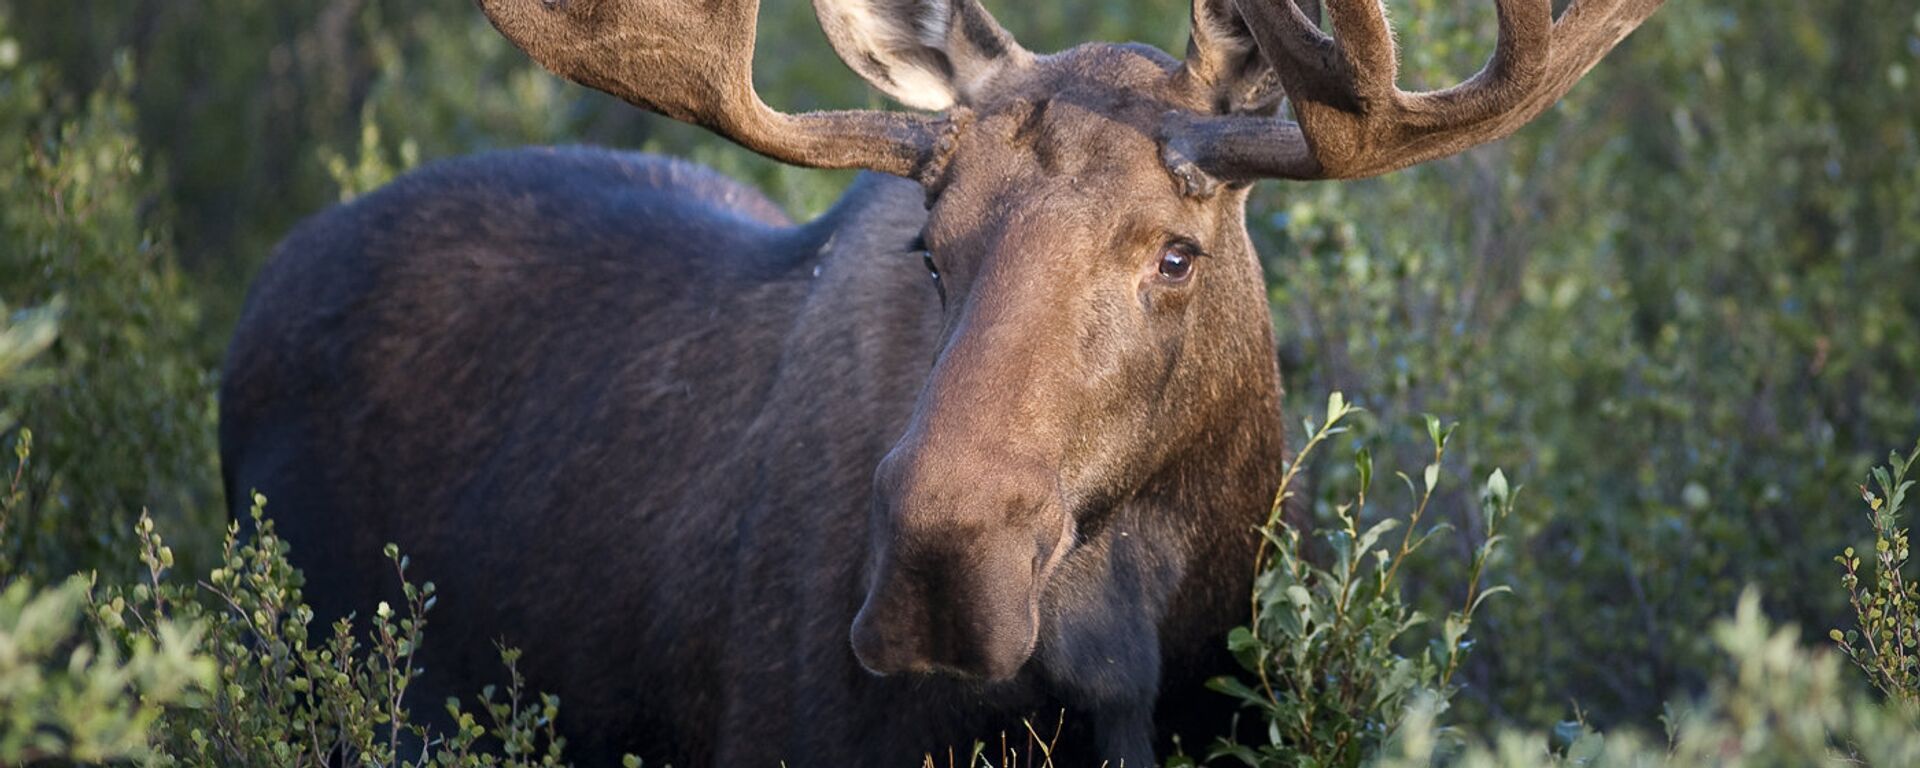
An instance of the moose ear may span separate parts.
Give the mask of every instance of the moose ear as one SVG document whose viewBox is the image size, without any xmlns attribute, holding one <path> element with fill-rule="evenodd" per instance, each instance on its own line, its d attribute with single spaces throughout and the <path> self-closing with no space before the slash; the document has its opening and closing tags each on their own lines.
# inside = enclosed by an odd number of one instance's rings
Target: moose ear
<svg viewBox="0 0 1920 768">
<path fill-rule="evenodd" d="M 826 35 L 841 59 L 873 86 L 906 106 L 939 112 L 962 102 L 1006 68 L 1023 64 L 1031 58 L 975 0 L 814 0 L 815 10 Z"/>
<path fill-rule="evenodd" d="M 1184 67 L 1193 86 L 1208 90 L 1216 113 L 1271 113 L 1277 108 L 1284 95 L 1278 76 L 1262 55 L 1250 31 L 1235 6 L 1235 0 L 1192 0 L 1192 31 Z M 1261 0 L 1267 2 L 1295 2 L 1311 21 L 1318 21 L 1320 0 Z"/>
</svg>

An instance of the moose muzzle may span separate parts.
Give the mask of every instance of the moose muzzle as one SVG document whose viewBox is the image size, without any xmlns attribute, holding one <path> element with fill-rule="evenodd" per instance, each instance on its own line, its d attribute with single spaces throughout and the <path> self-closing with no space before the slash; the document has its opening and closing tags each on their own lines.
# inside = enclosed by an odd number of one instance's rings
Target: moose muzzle
<svg viewBox="0 0 1920 768">
<path fill-rule="evenodd" d="M 1033 653 L 1039 633 L 1039 597 L 1072 532 L 1053 486 L 1053 473 L 1033 469 L 949 474 L 946 482 L 904 481 L 885 462 L 876 478 L 874 555 L 866 599 L 852 625 L 851 642 L 860 664 L 876 674 L 941 672 L 971 678 L 1002 681 L 1015 675 Z"/>
</svg>

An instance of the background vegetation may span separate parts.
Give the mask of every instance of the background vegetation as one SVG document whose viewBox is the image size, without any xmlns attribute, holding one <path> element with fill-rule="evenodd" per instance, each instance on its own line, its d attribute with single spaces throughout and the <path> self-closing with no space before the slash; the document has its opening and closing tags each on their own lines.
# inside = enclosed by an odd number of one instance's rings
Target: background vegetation
<svg viewBox="0 0 1920 768">
<path fill-rule="evenodd" d="M 1341 451 L 1321 451 L 1310 467 L 1320 525 L 1339 528 L 1338 503 L 1363 482 L 1352 449 L 1411 473 L 1434 458 L 1423 412 L 1463 419 L 1424 516 L 1455 528 L 1407 560 L 1406 603 L 1439 618 L 1470 603 L 1462 570 L 1489 540 L 1482 496 L 1494 466 L 1527 490 L 1483 576 L 1513 589 L 1474 613 L 1475 645 L 1442 687 L 1458 687 L 1446 720 L 1476 728 L 1566 720 L 1659 733 L 1666 702 L 1698 700 L 1720 714 L 1754 678 L 1824 668 L 1754 638 L 1774 637 L 1767 619 L 1815 628 L 1852 627 L 1849 589 L 1831 557 L 1850 546 L 1869 553 L 1898 530 L 1866 525 L 1842 496 L 1920 425 L 1920 15 L 1909 0 L 1675 0 L 1611 56 L 1560 106 L 1507 142 L 1386 178 L 1349 184 L 1262 184 L 1248 221 L 1268 265 L 1292 415 L 1319 415 L 1330 391 L 1359 402 Z M 189 574 L 222 567 L 225 520 L 212 442 L 212 378 L 248 279 L 293 222 L 423 161 L 522 143 L 591 142 L 687 155 L 754 182 L 800 218 L 825 209 L 849 176 L 785 168 L 544 74 L 493 32 L 470 3 L 375 0 L 0 0 L 0 445 L 14 447 L 33 429 L 32 459 L 3 458 L 11 514 L 0 522 L 0 582 L 58 585 L 67 573 L 97 570 L 100 584 L 128 584 L 145 573 L 135 521 L 148 508 Z M 802 1 L 766 0 L 757 70 L 761 91 L 782 110 L 882 104 L 834 59 Z M 1025 45 L 1043 52 L 1094 39 L 1136 39 L 1177 51 L 1184 43 L 1186 0 L 988 4 Z M 1493 18 L 1484 0 L 1392 0 L 1411 86 L 1447 84 L 1472 71 L 1489 50 Z M 1786 664 L 1714 682 L 1733 651 Z M 1703 631 L 1750 586 L 1763 598 L 1723 632 Z M 1358 525 L 1412 513 L 1411 505 L 1376 505 Z"/>
</svg>

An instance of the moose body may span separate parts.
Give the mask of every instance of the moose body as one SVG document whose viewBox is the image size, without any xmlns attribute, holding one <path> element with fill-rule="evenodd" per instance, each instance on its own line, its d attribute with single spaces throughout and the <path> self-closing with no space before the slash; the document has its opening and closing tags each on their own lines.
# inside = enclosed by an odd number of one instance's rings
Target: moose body
<svg viewBox="0 0 1920 768">
<path fill-rule="evenodd" d="M 865 174 L 831 213 L 796 228 L 756 192 L 681 161 L 584 148 L 501 152 L 432 166 L 307 222 L 286 240 L 252 292 L 227 368 L 222 439 L 232 494 L 260 488 L 308 578 L 307 595 L 324 618 L 391 600 L 395 579 L 379 551 L 395 541 L 441 594 L 430 619 L 421 702 L 468 695 L 504 675 L 493 639 L 521 648 L 529 680 L 560 695 L 573 753 L 593 765 L 627 751 L 680 765 L 904 765 L 1004 733 L 1025 744 L 1024 718 L 1049 737 L 1064 709 L 1063 754 L 1103 754 L 1090 740 L 1101 718 L 1123 717 L 1104 753 L 1146 754 L 1162 674 L 1192 700 L 1162 707 L 1188 723 L 1224 723 L 1224 697 L 1199 690 L 1198 675 L 1225 671 L 1222 638 L 1251 576 L 1252 526 L 1279 461 L 1275 411 L 1223 461 L 1244 471 L 1198 490 L 1213 498 L 1179 511 L 1128 504 L 1061 568 L 1057 613 L 1051 636 L 1077 639 L 1037 651 L 1046 662 L 1002 683 L 873 675 L 859 668 L 846 636 L 865 591 L 873 469 L 904 429 L 939 343 L 940 303 L 912 244 L 927 216 L 917 185 L 892 177 Z"/>
<path fill-rule="evenodd" d="M 1660 0 L 1579 0 L 1554 20 L 1548 0 L 1497 0 L 1502 40 L 1487 68 L 1458 88 L 1423 94 L 1397 90 L 1391 34 L 1376 0 L 1329 0 L 1338 39 L 1317 29 L 1318 2 L 1198 0 L 1186 59 L 1140 45 L 1089 44 L 1044 57 L 1022 50 L 974 0 L 815 0 L 827 37 L 851 68 L 896 99 L 939 116 L 872 112 L 774 113 L 751 90 L 752 0 L 479 0 L 496 27 L 552 70 L 790 163 L 871 169 L 828 214 L 797 226 L 758 193 L 679 161 L 587 149 L 523 150 L 434 165 L 304 223 L 282 244 L 250 295 L 226 363 L 220 438 L 230 497 L 267 493 L 323 617 L 364 608 L 393 588 L 380 548 L 396 542 L 443 594 L 425 651 L 431 700 L 499 678 L 495 639 L 522 648 L 531 684 L 561 695 L 575 757 L 600 763 L 626 750 L 679 765 L 903 765 L 1062 722 L 1057 764 L 1150 765 L 1176 734 L 1194 748 L 1230 720 L 1200 680 L 1231 668 L 1223 635 L 1244 618 L 1258 535 L 1285 460 L 1279 381 L 1263 271 L 1243 225 L 1250 181 L 1370 176 L 1502 137 L 1548 106 Z M 1284 94 L 1300 123 L 1275 116 Z"/>
</svg>

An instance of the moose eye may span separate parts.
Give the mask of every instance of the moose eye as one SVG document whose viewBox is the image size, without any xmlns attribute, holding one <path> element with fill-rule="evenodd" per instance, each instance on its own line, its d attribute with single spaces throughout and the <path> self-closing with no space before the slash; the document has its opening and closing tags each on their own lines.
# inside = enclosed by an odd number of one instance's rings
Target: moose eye
<svg viewBox="0 0 1920 768">
<path fill-rule="evenodd" d="M 1200 254 L 1196 245 L 1186 241 L 1177 241 L 1167 245 L 1160 254 L 1157 269 L 1160 278 L 1169 282 L 1184 282 L 1191 276 L 1194 259 Z"/>
<path fill-rule="evenodd" d="M 914 244 L 914 249 L 918 251 L 921 256 L 925 267 L 936 289 L 943 307 L 947 304 L 947 298 L 940 272 L 933 258 L 930 250 L 925 245 L 923 240 L 917 239 Z"/>
</svg>

